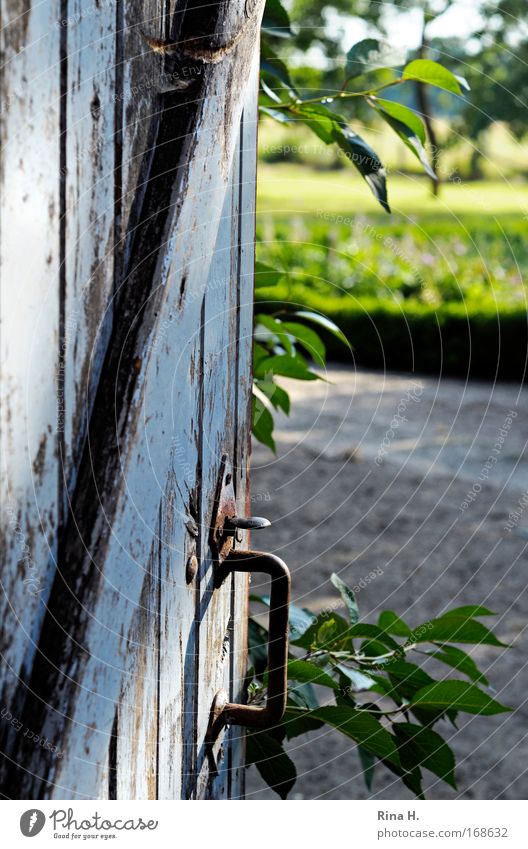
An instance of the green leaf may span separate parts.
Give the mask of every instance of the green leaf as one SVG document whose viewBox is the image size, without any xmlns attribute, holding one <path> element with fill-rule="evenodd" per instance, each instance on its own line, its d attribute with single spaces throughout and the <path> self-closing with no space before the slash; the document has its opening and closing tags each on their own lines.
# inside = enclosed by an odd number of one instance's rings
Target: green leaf
<svg viewBox="0 0 528 849">
<path fill-rule="evenodd" d="M 255 287 L 259 288 L 275 286 L 284 276 L 284 272 L 275 269 L 261 262 L 257 261 L 255 264 Z"/>
<path fill-rule="evenodd" d="M 257 768 L 263 779 L 282 799 L 286 799 L 296 781 L 297 776 L 295 766 L 277 739 L 267 732 L 248 732 L 246 739 L 246 765 L 254 764 Z"/>
<path fill-rule="evenodd" d="M 269 410 L 260 399 L 253 395 L 252 400 L 252 431 L 255 438 L 275 452 L 275 443 L 272 435 L 274 425 L 273 418 Z"/>
<path fill-rule="evenodd" d="M 366 181 L 375 197 L 386 212 L 390 214 L 386 182 L 386 172 L 377 154 L 361 137 L 343 123 L 340 133 L 336 135 L 335 140 L 339 146 Z"/>
<path fill-rule="evenodd" d="M 430 656 L 459 671 L 475 682 L 487 685 L 488 681 L 485 675 L 481 673 L 473 659 L 465 652 L 460 649 L 453 646 L 443 645 L 440 651 L 429 651 Z"/>
<path fill-rule="evenodd" d="M 388 633 L 403 637 L 409 637 L 412 633 L 410 627 L 397 616 L 396 613 L 390 610 L 386 610 L 381 613 L 378 620 L 378 626 L 384 631 Z"/>
<path fill-rule="evenodd" d="M 266 378 L 265 372 L 261 367 L 261 363 L 269 357 L 269 351 L 265 347 L 258 342 L 254 342 L 253 351 L 253 373 L 255 378 Z"/>
<path fill-rule="evenodd" d="M 287 415 L 289 415 L 290 409 L 290 397 L 286 391 L 271 380 L 269 381 L 260 379 L 255 380 L 255 384 L 258 388 L 271 402 L 275 409 L 281 409 Z"/>
<path fill-rule="evenodd" d="M 432 85 L 438 88 L 457 94 L 461 94 L 460 84 L 454 74 L 438 63 L 431 60 L 423 59 L 417 59 L 410 62 L 403 70 L 402 78 L 406 80 L 414 80 Z"/>
<path fill-rule="evenodd" d="M 294 689 L 290 690 L 288 693 L 288 703 L 297 707 L 298 708 L 311 710 L 319 707 L 319 702 L 312 684 L 307 682 L 308 683 L 297 683 Z"/>
<path fill-rule="evenodd" d="M 389 695 L 397 704 L 401 704 L 401 700 L 398 696 L 397 692 L 394 690 L 393 685 L 390 680 L 383 675 L 372 672 L 369 669 L 369 674 L 375 682 L 370 691 L 378 693 L 381 695 Z"/>
<path fill-rule="evenodd" d="M 425 798 L 423 793 L 422 784 L 422 774 L 420 768 L 412 765 L 412 763 L 407 763 L 404 765 L 398 766 L 385 761 L 384 762 L 388 769 L 400 778 L 406 787 L 407 787 L 414 793 L 417 798 L 421 799 Z"/>
<path fill-rule="evenodd" d="M 316 332 L 302 324 L 296 322 L 282 321 L 281 323 L 282 329 L 291 335 L 301 344 L 312 359 L 316 361 L 319 365 L 324 366 L 326 359 L 326 349 L 324 344 Z"/>
<path fill-rule="evenodd" d="M 290 124 L 295 122 L 295 120 L 286 110 L 282 110 L 276 109 L 265 104 L 259 104 L 259 112 L 266 115 L 274 120 L 279 123 L 284 124 Z"/>
<path fill-rule="evenodd" d="M 448 642 L 478 644 L 487 644 L 502 647 L 506 646 L 494 634 L 481 623 L 464 615 L 457 615 L 451 613 L 429 622 L 427 627 L 417 629 L 413 632 L 415 642 Z"/>
<path fill-rule="evenodd" d="M 288 661 L 287 672 L 288 680 L 294 680 L 303 683 L 309 683 L 327 687 L 336 691 L 339 690 L 339 684 L 330 675 L 313 663 L 307 660 L 295 659 Z"/>
<path fill-rule="evenodd" d="M 474 714 L 492 715 L 512 710 L 491 698 L 476 686 L 459 680 L 447 680 L 439 682 L 435 682 L 424 687 L 415 694 L 411 702 L 411 706 L 439 708 L 453 708 L 458 711 Z"/>
<path fill-rule="evenodd" d="M 289 356 L 294 357 L 295 353 L 291 340 L 292 338 L 305 349 L 310 356 L 320 365 L 325 366 L 326 352 L 325 345 L 315 331 L 305 325 L 298 322 L 287 321 L 265 314 L 258 314 L 255 318 L 255 322 L 257 326 L 262 325 L 274 334 L 287 351 Z"/>
<path fill-rule="evenodd" d="M 261 50 L 260 63 L 261 71 L 270 75 L 283 84 L 292 94 L 296 94 L 295 88 L 291 80 L 288 68 L 268 43 L 264 40 L 261 45 Z"/>
<path fill-rule="evenodd" d="M 247 688 L 248 697 L 254 697 L 255 695 L 263 690 L 263 684 L 259 681 L 255 679 L 250 682 Z"/>
<path fill-rule="evenodd" d="M 401 661 L 393 661 L 387 667 L 387 672 L 392 683 L 399 695 L 406 699 L 411 700 L 415 693 L 431 683 L 434 683 L 434 679 L 423 669 L 417 665 Z"/>
<path fill-rule="evenodd" d="M 326 619 L 320 627 L 317 633 L 317 645 L 324 646 L 330 643 L 335 635 L 337 637 L 338 631 L 336 621 L 333 617 L 329 619 Z"/>
<path fill-rule="evenodd" d="M 402 744 L 399 748 L 402 763 L 409 762 L 417 766 L 427 769 L 456 789 L 456 782 L 454 773 L 455 765 L 455 758 L 453 752 L 441 736 L 429 728 L 409 723 L 394 723 L 393 730 L 397 738 L 401 740 Z"/>
<path fill-rule="evenodd" d="M 399 759 L 395 742 L 393 737 L 380 723 L 374 716 L 366 711 L 361 711 L 351 707 L 342 705 L 338 706 L 324 706 L 312 711 L 312 716 L 335 728 L 345 735 L 359 743 L 368 751 L 390 763 L 399 764 Z"/>
<path fill-rule="evenodd" d="M 335 135 L 339 130 L 339 122 L 341 119 L 334 113 L 321 104 L 310 104 L 300 103 L 291 108 L 291 112 L 298 117 L 296 118 L 304 123 L 326 144 L 331 144 L 336 141 Z"/>
<path fill-rule="evenodd" d="M 346 65 L 345 74 L 347 80 L 380 68 L 394 68 L 403 65 L 405 58 L 405 52 L 377 39 L 367 38 L 353 45 L 346 54 Z"/>
<path fill-rule="evenodd" d="M 419 160 L 427 174 L 433 179 L 438 179 L 430 164 L 424 147 L 425 137 L 425 131 L 422 121 L 414 112 L 403 105 L 375 98 L 368 98 L 368 102 L 396 133 L 408 148 Z"/>
<path fill-rule="evenodd" d="M 266 2 L 262 24 L 262 31 L 275 36 L 286 38 L 293 36 L 290 23 L 289 15 L 282 5 L 278 0 L 266 0 Z"/>
<path fill-rule="evenodd" d="M 477 605 L 465 605 L 447 611 L 441 615 L 441 618 L 453 615 L 458 616 L 475 617 L 494 616 L 497 614 L 485 607 Z"/>
<path fill-rule="evenodd" d="M 372 792 L 373 781 L 376 761 L 375 760 L 375 756 L 369 751 L 359 744 L 357 748 L 363 772 L 366 787 L 369 792 Z"/>
<path fill-rule="evenodd" d="M 393 118 L 398 122 L 406 125 L 419 140 L 424 145 L 426 141 L 425 125 L 419 115 L 408 107 L 396 102 L 382 99 L 373 96 L 371 99 L 375 107 L 380 111 Z"/>
<path fill-rule="evenodd" d="M 350 628 L 348 633 L 352 637 L 362 637 L 374 640 L 378 640 L 385 646 L 399 654 L 402 652 L 402 648 L 399 644 L 380 628 L 375 625 L 367 623 L 357 623 Z"/>
<path fill-rule="evenodd" d="M 292 356 L 286 354 L 269 357 L 259 365 L 266 371 L 275 374 L 295 378 L 301 380 L 315 380 L 319 379 L 319 375 L 309 370 L 305 361 L 299 354 Z"/>
<path fill-rule="evenodd" d="M 268 85 L 261 75 L 260 81 L 260 85 L 261 91 L 259 94 L 259 104 L 263 106 L 267 105 L 265 98 L 261 95 L 264 95 L 272 101 L 276 103 L 282 103 L 281 97 L 273 90 Z"/>
<path fill-rule="evenodd" d="M 349 342 L 344 334 L 335 323 L 322 314 L 309 311 L 302 310 L 294 313 L 297 317 L 304 319 L 322 327 L 333 335 L 349 348 Z"/>
<path fill-rule="evenodd" d="M 465 77 L 458 75 L 454 74 L 455 78 L 458 82 L 461 88 L 465 89 L 466 91 L 470 91 L 471 89 L 469 84 Z"/>
<path fill-rule="evenodd" d="M 362 643 L 360 647 L 361 654 L 370 662 L 382 668 L 383 668 L 393 662 L 394 656 L 387 657 L 387 645 L 372 638 L 369 638 Z M 396 656 L 402 656 L 400 654 Z"/>
<path fill-rule="evenodd" d="M 307 649 L 334 648 L 339 645 L 346 643 L 350 645 L 349 635 L 350 633 L 350 627 L 344 618 L 334 612 L 330 617 L 326 614 L 319 614 L 306 631 L 299 637 L 291 641 L 293 644 Z M 329 622 L 331 627 L 325 628 L 325 627 Z M 325 638 L 321 641 L 321 637 Z"/>
<path fill-rule="evenodd" d="M 317 620 L 317 617 L 310 611 L 304 608 L 302 608 L 290 603 L 289 610 L 289 621 L 290 639 L 293 641 L 302 637 Z M 269 607 L 270 599 L 269 595 L 258 596 L 250 596 L 250 599 L 257 601 Z"/>
<path fill-rule="evenodd" d="M 344 664 L 338 663 L 335 667 L 340 673 L 343 679 L 345 679 L 351 683 L 355 691 L 363 691 L 371 689 L 375 682 L 371 677 L 357 670 L 345 666 Z"/>
<path fill-rule="evenodd" d="M 390 213 L 387 197 L 386 172 L 377 154 L 363 139 L 350 128 L 342 117 L 319 104 L 301 104 L 291 106 L 291 111 L 295 114 L 326 144 L 336 143 L 364 178 L 374 195 L 385 210 Z"/>
<path fill-rule="evenodd" d="M 392 688 L 386 694 L 399 704 L 412 701 L 414 694 L 429 684 L 434 683 L 434 679 L 423 669 L 419 666 L 402 661 L 390 661 L 386 669 Z M 445 712 L 444 708 L 420 707 L 415 707 L 412 714 L 424 725 L 432 724 L 441 718 Z"/>
<path fill-rule="evenodd" d="M 267 644 L 268 640 L 267 631 L 259 624 L 253 618 L 249 617 L 248 622 L 248 643 L 250 660 L 258 675 L 262 674 L 267 665 Z"/>
<path fill-rule="evenodd" d="M 279 324 L 276 318 L 266 313 L 260 313 L 255 315 L 254 322 L 256 326 L 262 326 L 269 330 L 274 334 L 276 334 L 279 328 Z"/>
<path fill-rule="evenodd" d="M 332 584 L 339 592 L 347 608 L 350 622 L 354 626 L 359 620 L 359 611 L 355 595 L 353 592 L 336 573 L 332 573 L 330 580 Z"/>
<path fill-rule="evenodd" d="M 282 346 L 279 350 L 285 349 L 289 357 L 295 357 L 295 351 L 288 334 L 283 330 L 281 321 L 274 317 L 266 314 L 259 314 L 255 316 L 255 324 L 256 328 L 255 335 L 265 344 L 270 344 L 274 348 L 278 345 Z M 274 371 L 269 368 L 268 362 L 264 365 L 260 361 L 259 366 L 260 372 L 268 366 L 268 370 L 264 377 L 269 380 Z M 272 334 L 272 337 L 262 338 L 261 326 Z M 277 356 L 277 353 L 272 356 Z"/>
<path fill-rule="evenodd" d="M 324 724 L 321 720 L 317 720 L 312 717 L 310 711 L 303 712 L 297 708 L 290 710 L 287 707 L 282 721 L 288 741 L 298 736 L 321 728 Z"/>
</svg>

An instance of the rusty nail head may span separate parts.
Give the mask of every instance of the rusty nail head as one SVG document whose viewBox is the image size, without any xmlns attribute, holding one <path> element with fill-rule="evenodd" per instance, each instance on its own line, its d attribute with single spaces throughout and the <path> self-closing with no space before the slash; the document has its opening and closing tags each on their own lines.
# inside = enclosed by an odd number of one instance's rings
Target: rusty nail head
<svg viewBox="0 0 528 849">
<path fill-rule="evenodd" d="M 223 688 L 216 693 L 211 707 L 208 727 L 206 734 L 206 741 L 212 743 L 217 739 L 220 732 L 225 725 L 224 710 L 228 702 L 228 694 Z"/>
</svg>

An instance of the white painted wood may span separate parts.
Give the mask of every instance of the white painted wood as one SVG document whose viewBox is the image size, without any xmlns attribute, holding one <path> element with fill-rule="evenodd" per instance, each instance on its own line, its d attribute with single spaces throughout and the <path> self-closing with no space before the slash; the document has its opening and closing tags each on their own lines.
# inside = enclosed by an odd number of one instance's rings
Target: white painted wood
<svg viewBox="0 0 528 849">
<path fill-rule="evenodd" d="M 60 184 L 59 177 L 60 83 L 60 4 L 57 0 L 41 3 L 14 4 L 1 0 L 2 31 L 1 151 L 2 199 L 0 242 L 1 308 L 1 490 L 0 620 L 2 624 L 0 680 L 0 700 L 17 715 L 24 697 L 24 685 L 34 657 L 41 619 L 50 586 L 58 519 L 57 410 L 62 394 L 59 348 Z"/>
<path fill-rule="evenodd" d="M 206 400 L 204 426 L 202 519 L 204 527 L 211 527 L 213 498 L 217 486 L 222 454 L 227 453 L 234 468 L 238 507 L 242 516 L 249 512 L 246 468 L 249 460 L 248 418 L 251 395 L 251 369 L 253 294 L 256 147 L 256 103 L 258 64 L 255 57 L 237 148 L 232 167 L 230 190 L 226 196 L 212 265 L 210 269 L 205 308 L 205 372 L 204 395 Z M 247 575 L 231 576 L 220 589 L 214 589 L 212 564 L 207 550 L 202 567 L 200 620 L 200 645 L 198 683 L 197 778 L 196 794 L 198 798 L 226 798 L 243 792 L 244 733 L 240 728 L 232 727 L 220 735 L 213 747 L 207 746 L 206 737 L 212 703 L 217 690 L 225 689 L 233 701 L 243 700 L 242 684 L 246 669 L 247 621 Z"/>
<path fill-rule="evenodd" d="M 122 683 L 122 693 L 117 713 L 117 720 L 113 729 L 117 738 L 109 745 L 110 754 L 115 750 L 115 757 L 110 757 L 109 769 L 114 772 L 109 781 L 109 795 L 118 799 L 157 799 L 158 751 L 159 672 L 158 613 L 160 585 L 159 564 L 159 544 L 154 540 L 140 598 L 125 651 L 127 660 Z M 111 791 L 115 785 L 115 794 Z"/>
<path fill-rule="evenodd" d="M 198 559 L 200 555 L 199 542 L 200 455 L 203 396 L 202 345 L 201 321 L 204 292 L 201 286 L 186 301 L 185 312 L 189 319 L 188 329 L 172 359 L 172 372 L 166 388 L 167 400 L 171 415 L 167 444 L 169 466 L 161 510 L 161 561 L 159 658 L 160 664 L 159 771 L 158 798 L 178 798 L 191 795 L 195 757 L 195 717 L 198 626 L 196 620 L 199 585 Z M 165 339 L 160 338 L 161 347 L 172 352 Z"/>
<path fill-rule="evenodd" d="M 70 492 L 58 548 L 58 567 L 29 682 L 31 690 L 23 712 L 65 755 L 59 760 L 21 740 L 14 740 L 13 759 L 25 766 L 8 774 L 19 798 L 191 797 L 241 795 L 241 737 L 217 742 L 226 752 L 217 774 L 204 753 L 205 716 L 220 682 L 234 695 L 239 689 L 245 662 L 245 580 L 211 593 L 209 525 L 221 454 L 227 451 L 238 465 L 237 493 L 242 508 L 246 498 L 253 244 L 254 158 L 235 153 L 248 79 L 254 111 L 258 26 L 263 3 L 223 2 L 213 36 L 205 36 L 200 3 L 188 2 L 184 16 L 175 15 L 171 34 L 179 43 L 176 71 L 201 66 L 202 77 L 179 93 L 160 96 L 149 83 L 135 104 L 132 79 L 152 80 L 175 65 L 143 49 L 134 54 L 140 2 L 119 3 L 114 8 L 117 36 L 113 36 L 109 17 L 68 35 L 68 44 L 78 43 L 82 59 L 68 56 L 68 79 L 75 83 L 63 101 L 64 154 L 71 162 L 98 125 L 105 149 L 91 160 L 89 171 L 67 172 L 66 233 L 71 234 L 72 255 L 56 281 L 57 320 L 53 352 L 61 345 L 58 316 L 72 317 L 86 281 L 97 281 L 97 304 L 84 303 L 65 355 L 67 379 L 65 422 Z M 90 65 L 100 69 L 113 55 L 114 63 L 98 96 L 100 104 L 123 92 L 110 114 L 94 107 Z M 87 366 L 94 351 L 92 417 L 84 430 L 81 410 L 87 407 Z M 151 1 L 145 11 L 157 24 L 146 32 L 168 35 L 168 18 L 159 19 L 159 4 Z M 105 331 L 97 342 L 97 326 L 111 300 L 112 286 L 115 296 Z M 195 551 L 199 562 L 196 579 L 187 582 L 185 565 Z M 60 478 L 57 452 L 51 465 L 56 484 Z M 232 640 L 232 622 L 241 626 Z"/>
<path fill-rule="evenodd" d="M 254 286 L 257 143 L 257 115 L 259 56 L 255 57 L 241 124 L 240 145 L 239 186 L 240 190 L 238 302 L 237 307 L 238 328 L 237 333 L 238 343 L 236 383 L 237 390 L 236 407 L 237 420 L 235 454 L 235 477 L 237 501 L 239 515 L 249 515 L 261 512 L 251 507 L 249 473 L 251 443 L 250 432 L 252 388 L 253 311 Z M 232 619 L 232 635 L 230 701 L 239 702 L 244 700 L 243 684 L 247 669 L 248 576 L 236 573 L 233 577 Z M 229 731 L 228 754 L 228 797 L 239 798 L 244 796 L 245 760 L 245 731 L 233 725 Z M 243 547 L 250 547 L 249 533 L 245 533 L 242 543 Z M 267 548 L 264 542 L 257 547 Z"/>
<path fill-rule="evenodd" d="M 126 266 L 135 229 L 141 200 L 144 195 L 155 145 L 155 135 L 161 114 L 160 105 L 159 82 L 163 74 L 163 57 L 148 48 L 144 35 L 160 38 L 169 38 L 171 22 L 178 0 L 120 0 L 116 18 L 116 30 L 117 42 L 116 50 L 117 72 L 115 99 L 116 111 L 116 144 L 119 160 L 119 169 L 115 176 L 118 189 L 116 209 L 116 229 L 118 234 L 116 248 L 116 262 L 122 267 Z M 116 281 L 116 292 L 120 291 L 121 281 Z"/>
<path fill-rule="evenodd" d="M 204 530 L 211 527 L 215 499 L 223 455 L 227 454 L 233 464 L 234 435 L 236 424 L 236 348 L 238 271 L 239 179 L 239 150 L 238 145 L 234 157 L 229 188 L 225 198 L 213 259 L 210 268 L 205 302 L 204 325 L 204 433 L 202 457 L 201 520 Z M 214 565 L 211 559 L 207 538 L 204 533 L 200 579 L 199 634 L 197 729 L 196 797 L 224 798 L 227 794 L 228 780 L 228 757 L 222 732 L 212 748 L 206 743 L 206 735 L 214 696 L 220 688 L 229 692 L 230 686 L 232 577 L 219 588 L 214 586 Z"/>
<path fill-rule="evenodd" d="M 114 190 L 115 170 L 118 165 L 114 140 L 116 106 L 115 97 L 118 69 L 116 43 L 116 3 L 102 3 L 96 15 L 80 0 L 68 0 L 69 25 L 65 28 L 67 63 L 65 104 L 67 128 L 65 136 L 65 198 L 64 321 L 61 345 L 64 362 L 64 440 L 62 456 L 66 492 L 72 492 L 94 392 L 97 385 L 112 323 L 114 276 Z"/>
</svg>

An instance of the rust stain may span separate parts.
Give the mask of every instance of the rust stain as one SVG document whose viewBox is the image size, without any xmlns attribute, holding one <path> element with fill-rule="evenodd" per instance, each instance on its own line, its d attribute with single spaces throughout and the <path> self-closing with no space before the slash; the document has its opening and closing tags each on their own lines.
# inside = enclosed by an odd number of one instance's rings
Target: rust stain
<svg viewBox="0 0 528 849">
<path fill-rule="evenodd" d="M 45 461 L 47 438 L 46 434 L 43 434 L 40 439 L 37 454 L 32 465 L 33 471 L 40 485 L 42 482 L 45 469 Z"/>
</svg>

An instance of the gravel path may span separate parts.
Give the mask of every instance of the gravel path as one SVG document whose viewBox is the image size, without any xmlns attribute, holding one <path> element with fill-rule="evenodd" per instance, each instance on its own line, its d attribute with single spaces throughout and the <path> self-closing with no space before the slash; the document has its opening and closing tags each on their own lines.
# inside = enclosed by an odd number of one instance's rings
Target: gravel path
<svg viewBox="0 0 528 849">
<path fill-rule="evenodd" d="M 258 538 L 258 547 L 278 552 L 289 564 L 293 579 L 293 602 L 318 611 L 336 597 L 328 577 L 336 570 L 349 585 L 360 585 L 358 600 L 363 620 L 375 622 L 381 609 L 392 608 L 414 626 L 454 605 L 484 603 L 499 614 L 493 626 L 503 641 L 514 644 L 508 651 L 482 646 L 474 655 L 488 676 L 498 698 L 515 710 L 495 717 L 467 717 L 457 729 L 442 728 L 457 756 L 459 789 L 455 792 L 432 776 L 426 791 L 427 798 L 525 799 L 528 791 L 527 694 L 526 662 L 528 502 L 526 394 L 512 384 L 470 383 L 450 379 L 418 378 L 333 368 L 327 373 L 328 383 L 304 384 L 285 382 L 292 396 L 292 416 L 277 419 L 277 457 L 260 446 L 254 448 L 252 479 L 253 513 L 269 516 L 274 527 Z M 369 799 L 360 771 L 357 754 L 338 732 L 322 730 L 289 745 L 300 776 L 290 798 Z M 412 796 L 382 767 L 377 767 L 372 798 L 404 799 Z M 265 788 L 253 766 L 248 772 L 247 799 L 279 798 Z M 382 573 L 368 583 L 365 578 L 375 569 Z"/>
</svg>

